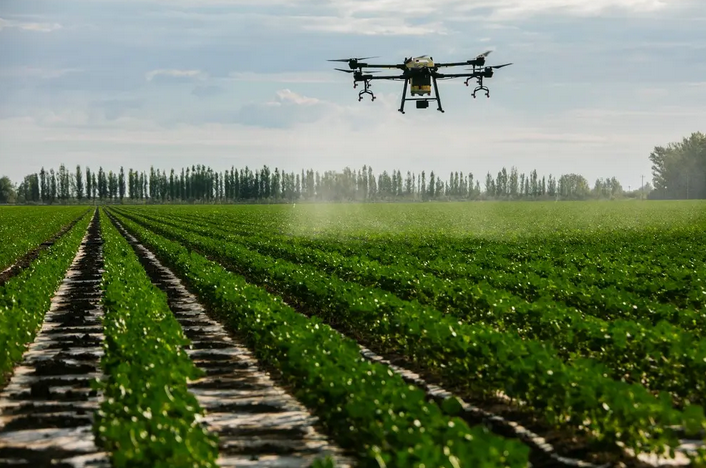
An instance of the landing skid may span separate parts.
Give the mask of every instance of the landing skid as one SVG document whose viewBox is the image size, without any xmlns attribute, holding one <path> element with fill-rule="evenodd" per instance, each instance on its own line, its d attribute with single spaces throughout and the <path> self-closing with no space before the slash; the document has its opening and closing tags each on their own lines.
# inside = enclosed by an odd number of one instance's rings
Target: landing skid
<svg viewBox="0 0 706 468">
<path fill-rule="evenodd" d="M 369 80 L 365 80 L 364 83 L 364 90 L 360 91 L 358 101 L 362 101 L 363 97 L 365 94 L 369 94 L 371 97 L 371 101 L 373 101 L 376 99 L 374 94 L 370 89 L 371 84 L 370 84 Z M 358 83 L 354 83 L 354 88 L 356 88 Z"/>
<path fill-rule="evenodd" d="M 474 89 L 472 95 L 475 100 L 476 96 L 476 93 L 480 91 L 485 91 L 486 97 L 489 98 L 490 96 L 489 89 L 485 86 L 483 84 L 483 76 L 476 77 L 476 78 L 478 82 L 478 86 Z M 465 84 L 467 87 L 469 82 L 472 78 L 468 78 L 467 80 L 466 78 Z"/>
</svg>

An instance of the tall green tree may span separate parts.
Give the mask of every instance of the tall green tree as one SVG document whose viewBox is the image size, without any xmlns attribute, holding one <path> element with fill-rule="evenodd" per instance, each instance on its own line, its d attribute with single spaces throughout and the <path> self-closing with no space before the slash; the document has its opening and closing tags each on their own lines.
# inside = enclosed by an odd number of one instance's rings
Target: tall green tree
<svg viewBox="0 0 706 468">
<path fill-rule="evenodd" d="M 91 171 L 89 167 L 86 167 L 85 175 L 86 181 L 86 198 L 90 200 L 94 199 L 93 194 L 93 182 L 92 175 Z"/>
<path fill-rule="evenodd" d="M 0 203 L 14 203 L 16 200 L 16 196 L 17 196 L 14 185 L 8 176 L 4 176 L 0 178 Z"/>
<path fill-rule="evenodd" d="M 43 166 L 40 172 L 40 184 L 41 200 L 46 203 L 49 199 L 49 189 L 48 185 L 47 174 Z"/>
<path fill-rule="evenodd" d="M 121 165 L 118 179 L 118 183 L 119 197 L 121 204 L 125 196 L 126 192 L 125 176 L 124 169 Z"/>
<path fill-rule="evenodd" d="M 652 165 L 654 191 L 650 194 L 650 198 L 667 199 L 701 199 L 706 198 L 706 135 L 700 132 L 696 132 L 685 138 L 680 142 L 672 143 L 665 147 L 659 146 L 654 148 L 649 157 Z"/>
<path fill-rule="evenodd" d="M 50 200 L 52 204 L 55 200 L 56 200 L 58 195 L 57 192 L 57 184 L 56 175 L 54 170 L 53 167 L 50 171 L 49 185 L 50 193 Z"/>
<path fill-rule="evenodd" d="M 75 179 L 76 193 L 76 197 L 79 201 L 83 199 L 84 191 L 83 174 L 80 165 L 76 165 Z"/>
<path fill-rule="evenodd" d="M 70 186 L 69 181 L 68 172 L 64 164 L 60 164 L 57 176 L 57 184 L 58 195 L 59 199 L 64 200 L 68 200 L 69 196 Z"/>
</svg>

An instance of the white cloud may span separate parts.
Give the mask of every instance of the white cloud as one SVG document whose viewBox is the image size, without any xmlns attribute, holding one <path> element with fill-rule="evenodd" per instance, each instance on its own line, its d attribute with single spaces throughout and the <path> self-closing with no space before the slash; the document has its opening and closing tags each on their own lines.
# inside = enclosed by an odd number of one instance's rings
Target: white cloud
<svg viewBox="0 0 706 468">
<path fill-rule="evenodd" d="M 51 68 L 28 66 L 23 66 L 19 67 L 9 67 L 11 68 L 0 69 L 0 78 L 28 78 L 51 79 L 62 77 L 68 74 L 79 73 L 85 70 L 78 68 Z"/>
<path fill-rule="evenodd" d="M 339 110 L 339 106 L 319 99 L 305 96 L 287 89 L 277 90 L 273 99 L 264 103 L 253 103 L 243 106 L 237 114 L 236 121 L 247 125 L 263 127 L 280 128 L 295 127 L 303 124 L 317 122 L 333 115 Z"/>
<path fill-rule="evenodd" d="M 62 29 L 62 25 L 58 23 L 31 22 L 27 22 L 14 20 L 7 20 L 0 17 L 0 31 L 7 29 L 18 29 L 26 31 L 41 32 L 51 32 Z"/>
<path fill-rule="evenodd" d="M 348 34 L 394 36 L 398 35 L 411 36 L 421 36 L 435 34 L 448 34 L 448 30 L 440 20 L 422 24 L 408 24 L 404 19 L 405 14 L 399 17 L 387 17 L 359 18 L 352 16 L 344 17 L 334 16 L 298 18 L 293 16 L 291 19 L 298 22 L 303 30 Z"/>
<path fill-rule="evenodd" d="M 319 99 L 307 97 L 296 93 L 288 89 L 284 89 L 276 92 L 275 100 L 267 104 L 272 105 L 278 106 L 290 104 L 301 105 L 313 105 L 321 103 Z"/>
<path fill-rule="evenodd" d="M 590 2 L 583 0 L 438 0 L 431 4 L 428 0 L 230 0 L 155 0 L 149 3 L 166 4 L 178 8 L 218 6 L 227 7 L 253 7 L 257 6 L 270 7 L 277 6 L 286 7 L 333 8 L 346 15 L 368 15 L 393 13 L 412 16 L 431 15 L 440 11 L 458 10 L 499 10 L 507 12 L 519 12 L 532 13 L 553 10 L 578 14 L 591 14 L 619 9 L 628 11 L 647 12 L 655 11 L 673 5 L 690 5 L 689 0 L 594 0 Z M 140 3 L 145 0 L 131 0 Z"/>
<path fill-rule="evenodd" d="M 577 0 L 497 0 L 492 2 L 484 1 L 475 1 L 467 2 L 458 11 L 473 11 L 479 8 L 489 8 L 493 13 L 489 16 L 495 19 L 525 19 L 531 15 L 546 14 L 584 16 L 598 16 L 616 12 L 649 13 L 655 12 L 669 7 L 669 2 L 657 0 L 595 0 L 589 1 Z M 679 2 L 672 2 L 673 5 Z"/>
</svg>

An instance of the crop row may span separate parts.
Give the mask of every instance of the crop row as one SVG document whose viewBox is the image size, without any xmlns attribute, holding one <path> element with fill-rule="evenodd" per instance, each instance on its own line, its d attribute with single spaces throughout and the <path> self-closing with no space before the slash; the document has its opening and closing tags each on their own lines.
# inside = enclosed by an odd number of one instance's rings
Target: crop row
<svg viewBox="0 0 706 468">
<path fill-rule="evenodd" d="M 180 467 L 207 468 L 215 467 L 218 454 L 217 438 L 198 423 L 195 416 L 204 414 L 196 399 L 187 389 L 188 380 L 197 380 L 202 374 L 183 349 L 189 342 L 168 306 L 165 294 L 153 285 L 128 242 L 121 236 L 105 215 L 101 212 L 101 223 L 104 242 L 105 271 L 103 279 L 104 335 L 104 355 L 100 363 L 106 378 L 97 384 L 103 393 L 103 400 L 93 424 L 97 442 L 111 454 L 112 467 Z"/>
<path fill-rule="evenodd" d="M 606 365 L 612 378 L 641 383 L 649 389 L 669 391 L 679 402 L 703 404 L 706 387 L 706 340 L 661 320 L 655 327 L 631 320 L 606 321 L 584 314 L 555 301 L 543 299 L 532 303 L 495 288 L 485 281 L 473 282 L 466 279 L 451 281 L 431 276 L 410 266 L 393 266 L 385 265 L 356 256 L 348 257 L 340 254 L 272 241 L 267 238 L 248 237 L 229 234 L 223 230 L 168 220 L 159 220 L 161 224 L 244 245 L 261 253 L 288 260 L 295 263 L 312 265 L 339 278 L 390 291 L 402 299 L 415 300 L 470 322 L 488 324 L 503 331 L 515 331 L 523 338 L 540 340 L 551 343 L 563 359 L 570 361 L 581 357 L 594 359 Z"/>
<path fill-rule="evenodd" d="M 84 236 L 90 220 L 90 215 L 86 211 L 80 221 L 76 224 L 52 246 L 41 252 L 36 260 L 19 274 L 0 286 L 0 383 L 21 359 L 27 345 L 33 341 L 51 304 L 51 298 L 63 279 L 74 258 Z"/>
<path fill-rule="evenodd" d="M 683 311 L 706 308 L 706 258 L 701 250 L 695 248 L 699 243 L 694 236 L 706 239 L 705 233 L 688 231 L 650 236 L 633 234 L 614 235 L 609 239 L 594 237 L 509 242 L 475 239 L 471 241 L 460 239 L 442 242 L 429 242 L 406 238 L 398 242 L 382 241 L 338 241 L 281 235 L 228 216 L 217 217 L 171 209 L 164 214 L 187 221 L 207 222 L 230 233 L 337 253 L 347 256 L 363 257 L 389 265 L 412 266 L 442 278 L 489 282 L 495 287 L 508 290 L 528 300 L 551 298 L 605 319 L 620 317 L 650 317 L 654 324 L 661 319 L 680 319 L 688 327 L 705 323 L 703 311 L 695 320 L 681 318 Z M 141 215 L 154 215 L 146 210 Z"/>
<path fill-rule="evenodd" d="M 85 207 L 5 207 L 0 210 L 0 264 L 0 271 L 4 270 L 20 257 L 60 231 L 62 227 L 86 214 L 87 210 Z"/>
<path fill-rule="evenodd" d="M 482 323 L 466 323 L 413 301 L 404 301 L 386 292 L 345 281 L 306 265 L 299 265 L 262 255 L 243 246 L 169 227 L 137 218 L 132 218 L 151 230 L 215 258 L 225 265 L 244 274 L 257 283 L 269 285 L 283 295 L 329 323 L 384 353 L 398 353 L 429 373 L 438 377 L 449 387 L 489 395 L 501 391 L 554 425 L 589 433 L 597 440 L 609 445 L 622 444 L 639 452 L 661 452 L 665 445 L 674 446 L 677 442 L 672 425 L 682 425 L 691 430 L 704 425 L 703 409 L 691 405 L 682 412 L 675 410 L 668 399 L 653 397 L 643 386 L 615 381 L 605 376 L 605 369 L 588 359 L 565 364 L 550 346 L 536 341 L 522 339 L 513 333 L 501 333 Z"/>
<path fill-rule="evenodd" d="M 463 420 L 445 414 L 438 405 L 427 401 L 424 391 L 407 384 L 387 367 L 362 359 L 357 344 L 316 319 L 310 319 L 298 313 L 279 299 L 181 245 L 149 231 L 119 215 L 121 223 L 185 280 L 230 329 L 240 334 L 260 361 L 278 370 L 285 381 L 294 389 L 296 397 L 313 411 L 341 446 L 357 452 L 363 466 L 434 466 L 523 467 L 527 465 L 528 448 L 522 444 L 497 437 L 482 427 L 469 428 Z"/>
</svg>

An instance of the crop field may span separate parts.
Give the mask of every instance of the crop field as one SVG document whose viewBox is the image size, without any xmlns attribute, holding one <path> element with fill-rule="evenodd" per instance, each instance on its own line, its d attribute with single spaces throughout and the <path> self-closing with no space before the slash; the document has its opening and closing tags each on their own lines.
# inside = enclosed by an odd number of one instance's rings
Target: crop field
<svg viewBox="0 0 706 468">
<path fill-rule="evenodd" d="M 597 467 L 706 466 L 706 202 L 532 202 L 143 206 L 0 208 L 0 364 L 0 464 L 46 465 L 52 460 L 69 466 L 166 467 L 259 466 L 462 467 Z"/>
</svg>

